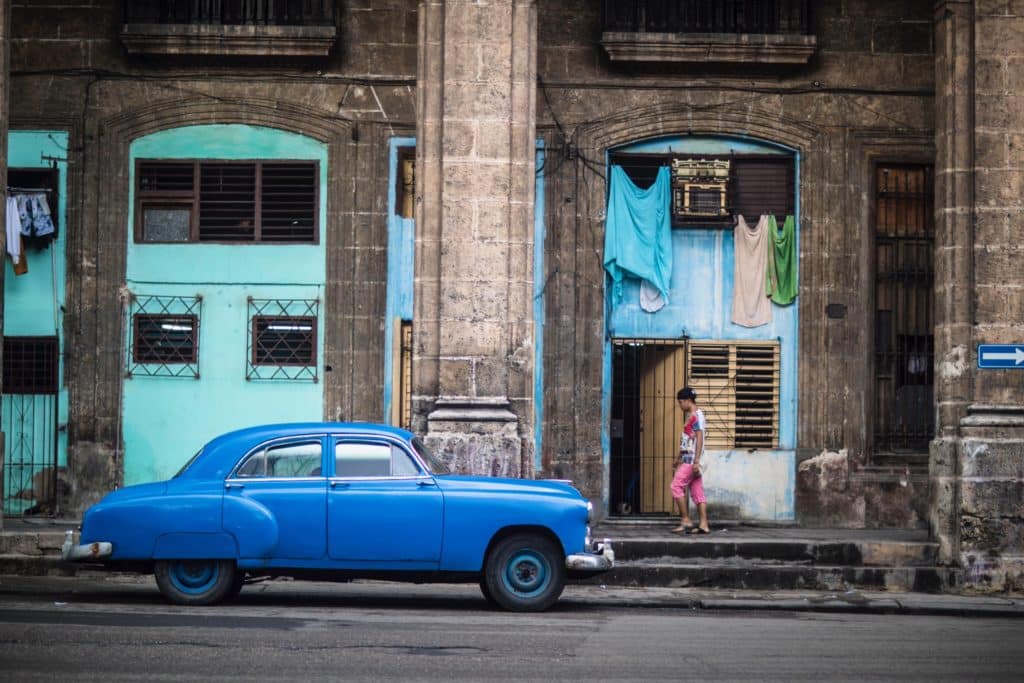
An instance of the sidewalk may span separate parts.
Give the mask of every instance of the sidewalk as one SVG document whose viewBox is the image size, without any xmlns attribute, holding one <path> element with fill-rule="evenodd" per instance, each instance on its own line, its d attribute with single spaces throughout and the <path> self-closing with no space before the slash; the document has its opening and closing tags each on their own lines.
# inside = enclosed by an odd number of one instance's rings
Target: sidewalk
<svg viewBox="0 0 1024 683">
<path fill-rule="evenodd" d="M 835 592 L 722 590 L 683 588 L 634 588 L 569 584 L 559 602 L 564 608 L 585 609 L 615 608 L 628 609 L 666 609 L 700 611 L 771 611 L 969 617 L 1024 618 L 1024 599 L 984 596 L 858 591 Z M 276 580 L 246 586 L 236 604 L 238 608 L 274 606 L 287 609 L 356 606 L 449 606 L 454 602 L 484 609 L 486 605 L 475 584 L 408 584 L 377 581 L 358 581 L 340 584 L 308 581 Z M 64 605 L 129 602 L 137 608 L 143 603 L 164 606 L 152 577 L 132 574 L 108 574 L 90 571 L 75 577 L 38 576 L 0 576 L 0 609 L 4 604 L 32 602 Z"/>
</svg>

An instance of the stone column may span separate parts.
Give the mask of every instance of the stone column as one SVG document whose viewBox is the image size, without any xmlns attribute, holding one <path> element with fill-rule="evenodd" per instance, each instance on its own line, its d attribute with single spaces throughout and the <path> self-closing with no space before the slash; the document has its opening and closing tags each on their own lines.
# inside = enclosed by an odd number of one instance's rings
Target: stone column
<svg viewBox="0 0 1024 683">
<path fill-rule="evenodd" d="M 0 0 L 0 182 L 6 190 L 7 181 L 9 91 L 10 74 L 9 49 L 10 3 L 6 0 Z M 0 530 L 3 530 L 3 498 L 6 487 L 4 473 L 5 433 L 0 432 Z M 4 279 L 5 267 L 0 266 L 0 366 L 2 366 L 3 326 L 4 315 L 3 304 Z M 0 206 L 0 224 L 6 224 L 6 200 Z M 6 259 L 6 237 L 0 237 L 0 243 L 3 247 L 0 251 L 0 258 Z M 0 377 L 0 393 L 2 393 L 2 377 Z"/>
<path fill-rule="evenodd" d="M 421 0 L 419 7 L 416 246 L 414 322 L 414 427 L 460 471 L 494 475 L 529 476 L 533 456 L 533 418 L 534 326 L 532 311 L 535 146 L 536 0 Z"/>
<path fill-rule="evenodd" d="M 958 559 L 957 532 L 959 424 L 971 399 L 972 366 L 973 262 L 972 258 L 974 189 L 973 56 L 973 3 L 969 0 L 950 0 L 937 3 L 935 17 L 936 84 L 935 243 L 935 363 L 936 437 L 930 447 L 931 505 L 932 536 L 939 541 L 941 561 L 954 565 Z"/>
<path fill-rule="evenodd" d="M 938 436 L 932 447 L 933 502 L 931 523 L 941 546 L 942 559 L 963 568 L 966 586 L 980 590 L 1024 590 L 1024 369 L 992 370 L 977 368 L 977 345 L 987 343 L 1024 344 L 1024 251 L 1020 227 L 1024 219 L 1024 139 L 1019 128 L 1024 116 L 1024 41 L 1024 14 L 1011 11 L 1015 3 L 947 2 L 937 4 L 936 27 L 937 71 L 937 307 Z"/>
</svg>

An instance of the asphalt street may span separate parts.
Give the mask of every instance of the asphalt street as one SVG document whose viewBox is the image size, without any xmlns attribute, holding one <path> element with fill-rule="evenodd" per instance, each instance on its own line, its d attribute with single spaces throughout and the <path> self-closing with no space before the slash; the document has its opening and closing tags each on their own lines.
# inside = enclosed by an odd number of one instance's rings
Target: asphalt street
<svg viewBox="0 0 1024 683">
<path fill-rule="evenodd" d="M 38 591 L 27 581 L 0 591 L 0 679 L 12 681 L 50 680 L 247 681 L 314 680 L 479 680 L 488 679 L 549 680 L 1019 680 L 1024 664 L 1024 620 L 1006 618 L 709 610 L 596 603 L 574 597 L 570 586 L 565 599 L 545 614 L 512 614 L 491 610 L 472 586 L 341 585 L 293 582 L 248 586 L 236 603 L 208 608 L 182 608 L 165 604 L 149 581 L 139 578 L 100 584 L 70 580 Z"/>
</svg>

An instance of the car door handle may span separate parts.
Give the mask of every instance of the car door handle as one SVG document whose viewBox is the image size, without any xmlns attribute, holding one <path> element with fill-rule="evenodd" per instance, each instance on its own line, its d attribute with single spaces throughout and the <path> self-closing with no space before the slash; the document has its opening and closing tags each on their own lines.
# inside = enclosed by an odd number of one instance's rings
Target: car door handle
<svg viewBox="0 0 1024 683">
<path fill-rule="evenodd" d="M 330 484 L 331 488 L 349 488 L 349 482 L 336 481 L 331 481 Z"/>
<path fill-rule="evenodd" d="M 437 484 L 432 480 L 419 480 L 416 484 L 420 487 L 434 486 Z"/>
<path fill-rule="evenodd" d="M 243 489 L 245 485 L 238 483 L 226 483 L 225 485 L 225 489 L 229 490 L 234 489 Z"/>
</svg>

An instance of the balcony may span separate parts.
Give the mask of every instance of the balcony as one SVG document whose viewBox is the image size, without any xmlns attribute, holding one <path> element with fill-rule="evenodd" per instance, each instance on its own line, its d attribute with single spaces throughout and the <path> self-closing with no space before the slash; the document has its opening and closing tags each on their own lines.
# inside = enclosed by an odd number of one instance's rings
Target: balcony
<svg viewBox="0 0 1024 683">
<path fill-rule="evenodd" d="M 809 0 L 605 0 L 602 45 L 613 62 L 806 64 L 816 49 L 816 37 L 810 34 Z"/>
<path fill-rule="evenodd" d="M 124 0 L 125 23 L 119 37 L 129 54 L 313 57 L 326 56 L 337 39 L 336 0 Z"/>
</svg>

